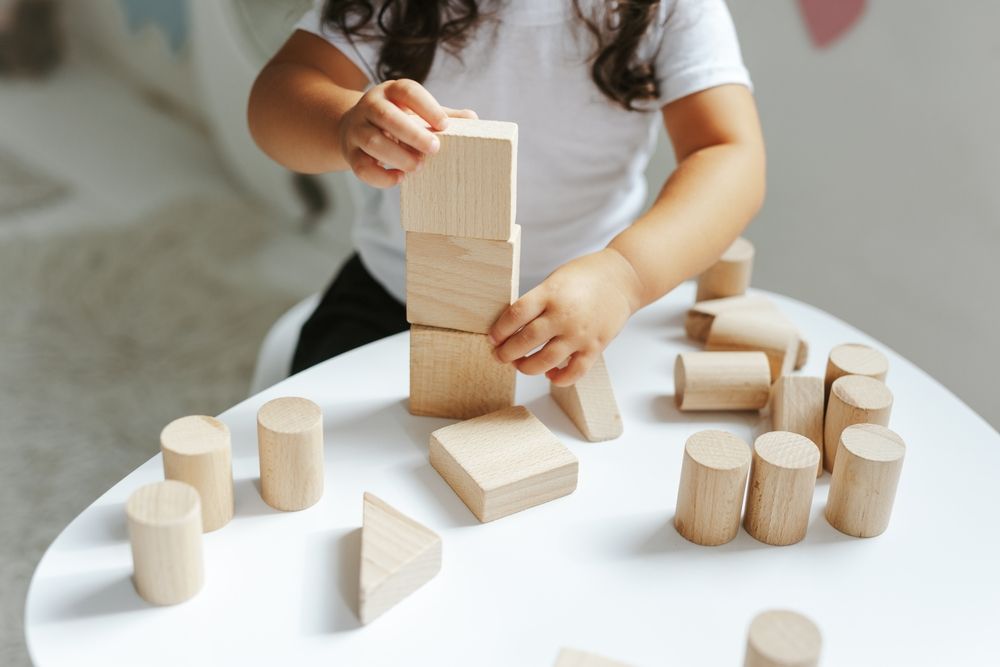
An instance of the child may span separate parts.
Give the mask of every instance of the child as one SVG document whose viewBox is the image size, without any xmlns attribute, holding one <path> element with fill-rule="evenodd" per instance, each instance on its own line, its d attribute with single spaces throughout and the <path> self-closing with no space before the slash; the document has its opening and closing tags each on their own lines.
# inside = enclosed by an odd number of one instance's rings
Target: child
<svg viewBox="0 0 1000 667">
<path fill-rule="evenodd" d="M 756 111 L 732 22 L 723 0 L 332 0 L 318 5 L 259 75 L 249 101 L 249 124 L 256 142 L 276 161 L 297 172 L 316 173 L 349 169 L 370 188 L 353 232 L 358 253 L 345 263 L 300 335 L 293 372 L 360 345 L 405 329 L 404 236 L 399 220 L 399 183 L 440 147 L 432 129 L 444 129 L 450 117 L 484 117 L 519 124 L 517 219 L 522 228 L 521 286 L 529 290 L 500 316 L 489 333 L 497 358 L 527 374 L 545 374 L 557 385 L 571 384 L 585 373 L 634 312 L 709 266 L 740 233 L 762 204 L 765 178 L 764 147 Z M 646 196 L 643 173 L 653 149 L 657 121 L 664 123 L 679 164 L 648 211 L 639 215 Z"/>
</svg>

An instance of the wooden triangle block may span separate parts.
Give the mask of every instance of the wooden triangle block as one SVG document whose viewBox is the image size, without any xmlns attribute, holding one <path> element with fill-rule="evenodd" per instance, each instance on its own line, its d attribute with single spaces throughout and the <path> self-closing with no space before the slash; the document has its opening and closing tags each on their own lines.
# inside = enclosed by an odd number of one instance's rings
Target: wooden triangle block
<svg viewBox="0 0 1000 667">
<path fill-rule="evenodd" d="M 369 623 L 434 577 L 441 568 L 441 539 L 436 533 L 403 514 L 367 491 L 364 495 L 363 523 L 361 545 L 359 598 L 359 617 L 363 624 Z"/>
<path fill-rule="evenodd" d="M 600 356 L 592 367 L 576 384 L 566 387 L 550 385 L 550 393 L 556 402 L 574 423 L 586 439 L 592 442 L 611 440 L 620 436 L 623 431 L 623 425 L 603 356 Z"/>
</svg>

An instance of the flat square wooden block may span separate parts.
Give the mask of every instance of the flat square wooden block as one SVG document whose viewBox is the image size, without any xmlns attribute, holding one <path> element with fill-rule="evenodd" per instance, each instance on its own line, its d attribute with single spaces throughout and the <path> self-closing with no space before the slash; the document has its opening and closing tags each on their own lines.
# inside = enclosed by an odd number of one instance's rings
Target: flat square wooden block
<svg viewBox="0 0 1000 667">
<path fill-rule="evenodd" d="M 406 232 L 406 266 L 407 318 L 410 323 L 485 334 L 500 315 L 518 296 L 520 241 L 520 226 L 514 224 L 514 232 L 508 240 L 500 241 L 411 232 Z"/>
<path fill-rule="evenodd" d="M 578 459 L 524 406 L 515 406 L 433 431 L 430 438 L 430 463 L 446 481 L 481 522 L 491 521 L 572 493 L 577 485 Z"/>
<path fill-rule="evenodd" d="M 410 389 L 409 410 L 413 415 L 433 416 L 457 419 L 469 419 L 512 405 L 514 401 L 516 381 L 516 371 L 512 365 L 499 363 L 492 355 L 493 348 L 486 335 L 418 325 L 412 325 L 410 332 Z"/>
<path fill-rule="evenodd" d="M 407 231 L 506 241 L 512 235 L 516 205 L 516 166 L 517 124 L 506 122 L 450 118 L 447 129 L 437 133 L 441 143 L 439 153 L 427 157 L 421 170 L 408 174 L 401 185 L 401 219 L 403 228 Z"/>
</svg>

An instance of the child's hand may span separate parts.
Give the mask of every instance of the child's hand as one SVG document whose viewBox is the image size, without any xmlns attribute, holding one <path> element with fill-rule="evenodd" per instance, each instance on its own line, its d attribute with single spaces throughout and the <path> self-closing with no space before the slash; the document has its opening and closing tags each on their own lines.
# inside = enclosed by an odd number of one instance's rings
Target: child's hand
<svg viewBox="0 0 1000 667">
<path fill-rule="evenodd" d="M 528 375 L 546 374 L 553 383 L 563 386 L 571 385 L 590 369 L 598 356 L 623 327 L 630 316 L 639 308 L 641 287 L 637 274 L 627 259 L 614 249 L 610 248 L 570 261 L 556 270 L 540 285 L 523 296 L 505 311 L 490 330 L 490 337 L 496 346 L 495 355 L 504 363 L 513 362 L 517 369 Z M 543 345 L 541 349 L 529 356 L 524 355 Z"/>
<path fill-rule="evenodd" d="M 375 187 L 384 188 L 395 186 L 402 180 L 404 173 L 418 169 L 425 155 L 436 153 L 440 147 L 439 140 L 425 124 L 436 130 L 444 129 L 448 117 L 477 118 L 475 112 L 468 110 L 456 110 L 441 106 L 425 88 L 415 81 L 403 79 L 384 82 L 370 89 L 342 117 L 339 127 L 341 149 L 352 170 L 360 180 Z"/>
</svg>

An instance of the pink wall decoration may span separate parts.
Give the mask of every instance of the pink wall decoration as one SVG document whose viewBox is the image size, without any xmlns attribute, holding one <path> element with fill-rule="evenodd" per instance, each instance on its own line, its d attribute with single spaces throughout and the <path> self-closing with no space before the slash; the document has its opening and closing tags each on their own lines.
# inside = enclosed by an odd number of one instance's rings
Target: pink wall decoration
<svg viewBox="0 0 1000 667">
<path fill-rule="evenodd" d="M 827 47 L 850 30 L 860 18 L 866 7 L 866 0 L 799 0 L 799 7 L 811 38 L 814 45 L 820 48 Z"/>
</svg>

